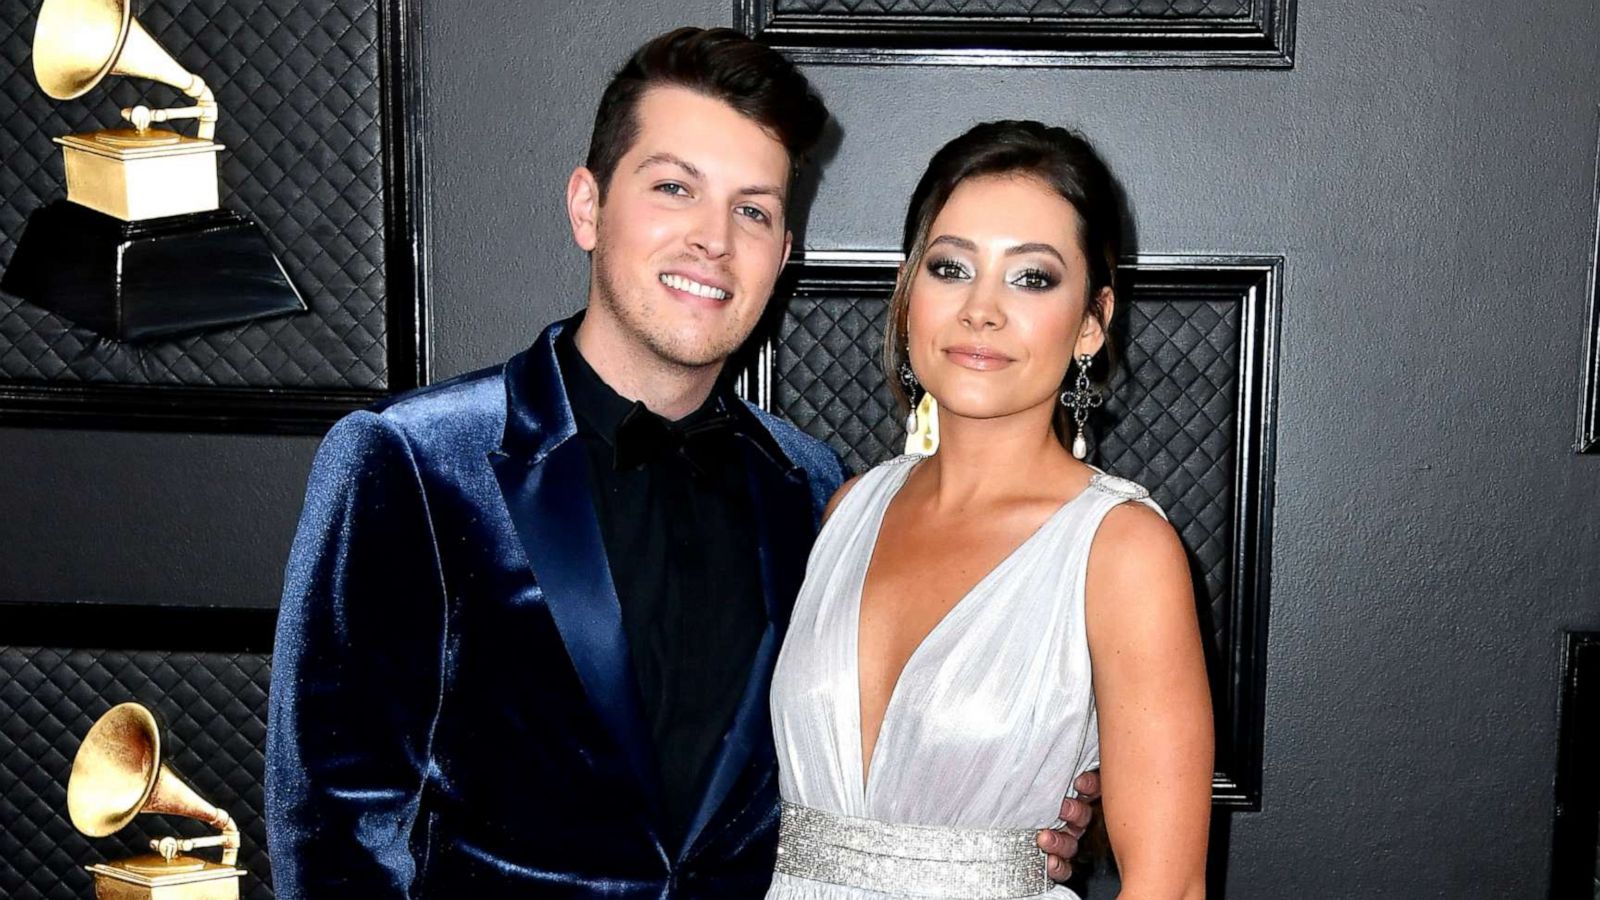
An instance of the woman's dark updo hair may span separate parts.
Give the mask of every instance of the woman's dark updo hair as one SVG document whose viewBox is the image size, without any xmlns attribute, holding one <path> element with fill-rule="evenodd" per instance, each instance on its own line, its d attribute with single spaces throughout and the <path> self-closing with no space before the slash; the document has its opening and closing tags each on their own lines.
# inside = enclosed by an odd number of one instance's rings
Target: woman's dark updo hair
<svg viewBox="0 0 1600 900">
<path fill-rule="evenodd" d="M 1071 131 L 1029 120 L 1009 120 L 981 123 L 943 146 L 933 157 L 914 191 L 906 216 L 903 247 L 906 257 L 891 299 L 883 359 L 887 380 L 897 399 L 908 407 L 914 402 L 900 382 L 899 372 L 907 352 L 907 317 L 911 285 L 923 259 L 931 225 L 957 187 L 970 178 L 985 176 L 1027 176 L 1038 180 L 1071 204 L 1078 214 L 1080 247 L 1088 264 L 1088 312 L 1105 328 L 1110 325 L 1099 294 L 1104 287 L 1115 289 L 1124 231 L 1121 191 L 1105 163 L 1085 138 Z M 1107 380 L 1116 356 L 1109 335 L 1092 369 L 1102 384 Z M 1071 444 L 1073 423 L 1068 410 L 1058 406 L 1054 422 L 1055 433 L 1064 445 Z M 1076 380 L 1076 361 L 1069 368 L 1061 390 Z"/>
</svg>

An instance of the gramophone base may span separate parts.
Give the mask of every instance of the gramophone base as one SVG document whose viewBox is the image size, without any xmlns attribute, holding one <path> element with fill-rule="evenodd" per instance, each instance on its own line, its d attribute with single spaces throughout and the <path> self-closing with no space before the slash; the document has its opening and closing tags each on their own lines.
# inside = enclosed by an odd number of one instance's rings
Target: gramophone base
<svg viewBox="0 0 1600 900">
<path fill-rule="evenodd" d="M 307 308 L 272 251 L 258 223 L 228 209 L 128 222 L 60 199 L 31 214 L 0 288 L 103 336 L 122 341 L 141 341 L 227 327 L 264 318 L 303 311 Z"/>
<path fill-rule="evenodd" d="M 244 870 L 191 857 L 179 855 L 168 865 L 160 855 L 151 854 L 87 867 L 95 876 L 95 887 L 97 900 L 239 900 L 239 879 Z"/>
</svg>

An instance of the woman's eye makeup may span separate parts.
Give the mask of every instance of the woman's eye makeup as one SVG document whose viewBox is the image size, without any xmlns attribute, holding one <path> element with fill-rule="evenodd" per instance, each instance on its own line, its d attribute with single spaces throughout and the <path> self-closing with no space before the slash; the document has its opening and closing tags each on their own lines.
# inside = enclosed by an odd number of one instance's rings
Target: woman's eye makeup
<svg viewBox="0 0 1600 900">
<path fill-rule="evenodd" d="M 1047 291 L 1053 288 L 1059 283 L 1059 279 L 1052 273 L 1044 269 L 1036 267 L 1029 267 L 1018 272 L 1009 280 L 1012 285 L 1029 290 L 1040 291 Z"/>
<path fill-rule="evenodd" d="M 1030 291 L 1043 292 L 1051 290 L 1059 285 L 1060 279 L 1053 271 L 1037 266 L 1029 266 L 1008 275 L 1006 279 L 1011 286 Z M 929 274 L 942 281 L 957 281 L 972 280 L 975 276 L 970 266 L 963 262 L 949 257 L 935 257 L 928 260 L 926 267 Z"/>
<path fill-rule="evenodd" d="M 928 272 L 935 277 L 947 281 L 959 280 L 971 277 L 971 273 L 967 266 L 960 262 L 946 257 L 935 257 L 929 259 L 926 267 Z"/>
</svg>

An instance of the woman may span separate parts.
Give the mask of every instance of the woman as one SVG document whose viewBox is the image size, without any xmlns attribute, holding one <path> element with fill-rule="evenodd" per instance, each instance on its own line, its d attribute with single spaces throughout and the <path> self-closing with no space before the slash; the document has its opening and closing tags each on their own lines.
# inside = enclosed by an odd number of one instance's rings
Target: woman
<svg viewBox="0 0 1600 900">
<path fill-rule="evenodd" d="M 1100 766 L 1104 815 L 1126 899 L 1203 897 L 1213 738 L 1202 646 L 1185 554 L 1172 529 L 1139 485 L 1099 472 L 1070 453 L 1092 399 L 1091 372 L 1104 372 L 1122 226 L 1114 181 L 1094 151 L 1081 137 L 1033 121 L 980 124 L 938 151 L 916 189 L 907 218 L 906 258 L 893 296 L 884 357 L 892 380 L 903 380 L 925 426 L 937 406 L 937 452 L 893 459 L 846 484 L 833 499 L 790 624 L 771 692 L 784 807 L 777 868 L 769 898 L 972 897 L 1074 896 L 1048 879 L 1033 834 L 1054 819 L 1062 788 L 1087 769 Z"/>
</svg>

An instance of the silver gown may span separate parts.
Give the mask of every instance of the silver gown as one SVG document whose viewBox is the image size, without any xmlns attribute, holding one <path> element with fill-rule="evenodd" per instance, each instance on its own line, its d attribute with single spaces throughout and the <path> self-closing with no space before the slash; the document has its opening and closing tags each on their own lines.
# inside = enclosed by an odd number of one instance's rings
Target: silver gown
<svg viewBox="0 0 1600 900">
<path fill-rule="evenodd" d="M 767 897 L 779 900 L 869 900 L 888 897 L 1076 897 L 1043 876 L 1043 856 L 1033 845 L 1035 830 L 1057 824 L 1060 803 L 1076 776 L 1099 765 L 1099 742 L 1084 619 L 1084 583 L 1091 541 L 1103 517 L 1121 502 L 1151 502 L 1138 484 L 1101 473 L 988 574 L 936 625 L 910 657 L 890 697 L 868 773 L 862 773 L 857 643 L 861 590 L 886 507 L 921 457 L 905 456 L 871 469 L 845 497 L 817 538 L 772 682 L 771 705 L 784 806 L 777 871 Z"/>
</svg>

